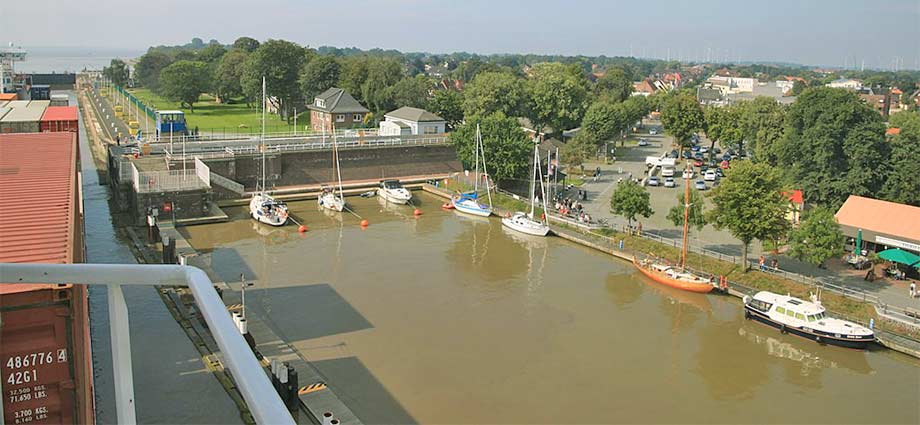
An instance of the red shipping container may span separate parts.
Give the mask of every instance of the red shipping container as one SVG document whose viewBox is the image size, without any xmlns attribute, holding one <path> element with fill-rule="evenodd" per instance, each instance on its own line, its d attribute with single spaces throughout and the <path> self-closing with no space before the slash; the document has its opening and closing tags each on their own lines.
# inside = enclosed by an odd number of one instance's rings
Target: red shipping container
<svg viewBox="0 0 920 425">
<path fill-rule="evenodd" d="M 94 423 L 94 410 L 91 345 L 89 334 L 87 288 L 81 285 L 62 284 L 0 284 L 0 373 L 4 422 L 8 424 Z M 0 215 L 0 262 L 39 263 L 81 263 L 85 257 L 82 201 L 76 135 L 69 132 L 0 135 Z M 21 201 L 25 199 L 41 207 L 41 215 Z"/>
<path fill-rule="evenodd" d="M 67 131 L 79 133 L 78 116 L 78 111 L 76 106 L 49 106 L 45 111 L 40 120 L 40 132 L 60 132 Z"/>
</svg>

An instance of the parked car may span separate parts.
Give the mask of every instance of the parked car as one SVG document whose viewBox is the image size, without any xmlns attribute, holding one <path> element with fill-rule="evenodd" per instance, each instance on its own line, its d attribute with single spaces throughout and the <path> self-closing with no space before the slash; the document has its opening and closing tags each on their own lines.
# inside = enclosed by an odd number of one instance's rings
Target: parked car
<svg viewBox="0 0 920 425">
<path fill-rule="evenodd" d="M 675 158 L 675 159 L 679 157 L 679 153 L 677 150 L 673 150 L 669 153 L 668 157 L 671 158 Z"/>
<path fill-rule="evenodd" d="M 654 128 L 653 128 L 649 130 L 649 134 L 652 135 L 656 135 L 658 134 L 658 130 Z"/>
<path fill-rule="evenodd" d="M 695 145 L 691 147 L 691 150 L 694 152 L 699 152 L 701 148 L 700 146 L 696 145 Z"/>
<path fill-rule="evenodd" d="M 642 147 L 646 146 L 650 145 L 649 144 L 648 140 L 644 138 L 640 138 L 638 141 L 638 146 Z"/>
<path fill-rule="evenodd" d="M 703 146 L 701 147 L 699 147 L 699 152 L 700 152 L 704 154 L 708 152 L 710 150 L 707 147 Z"/>
<path fill-rule="evenodd" d="M 723 161 L 730 161 L 732 158 L 730 154 L 727 153 L 723 154 L 722 157 L 721 157 Z"/>
<path fill-rule="evenodd" d="M 717 176 L 721 178 L 722 177 L 724 177 L 724 174 L 721 168 L 716 168 L 714 169 Z"/>
<path fill-rule="evenodd" d="M 686 159 L 692 159 L 692 152 L 689 150 L 684 150 L 683 153 L 683 158 Z"/>
<path fill-rule="evenodd" d="M 656 176 L 652 176 L 648 178 L 647 183 L 648 186 L 659 186 L 659 184 L 660 182 L 658 177 Z"/>
<path fill-rule="evenodd" d="M 721 149 L 719 147 L 715 147 L 713 150 L 714 153 L 717 154 L 718 154 L 722 153 Z"/>
<path fill-rule="evenodd" d="M 715 181 L 717 177 L 716 173 L 714 170 L 710 169 L 705 172 L 703 177 L 705 181 Z"/>
<path fill-rule="evenodd" d="M 693 163 L 694 166 L 696 167 L 700 167 L 704 164 L 703 163 L 702 159 L 696 159 Z"/>
<path fill-rule="evenodd" d="M 706 190 L 707 188 L 705 182 L 701 180 L 697 180 L 695 184 L 695 188 L 698 190 Z"/>
<path fill-rule="evenodd" d="M 668 187 L 671 188 L 675 187 L 675 181 L 673 177 L 666 177 L 664 183 L 664 187 Z"/>
<path fill-rule="evenodd" d="M 706 164 L 704 164 L 699 167 L 700 169 L 700 173 L 702 174 L 709 170 L 709 166 Z"/>
<path fill-rule="evenodd" d="M 697 151 L 698 152 L 694 152 L 693 155 L 694 158 L 702 160 L 703 158 L 703 154 Z"/>
</svg>

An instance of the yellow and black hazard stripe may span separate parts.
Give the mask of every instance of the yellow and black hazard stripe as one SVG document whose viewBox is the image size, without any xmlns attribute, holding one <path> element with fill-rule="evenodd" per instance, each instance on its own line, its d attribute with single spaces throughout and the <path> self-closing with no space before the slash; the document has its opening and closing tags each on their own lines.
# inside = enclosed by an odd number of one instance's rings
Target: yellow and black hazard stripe
<svg viewBox="0 0 920 425">
<path fill-rule="evenodd" d="M 301 387 L 298 392 L 299 395 L 303 395 L 322 390 L 328 387 L 326 385 L 324 382 L 319 382 L 307 386 Z"/>
<path fill-rule="evenodd" d="M 241 310 L 242 306 L 242 304 L 241 304 L 237 303 L 239 304 L 234 304 L 226 306 L 229 311 Z"/>
</svg>

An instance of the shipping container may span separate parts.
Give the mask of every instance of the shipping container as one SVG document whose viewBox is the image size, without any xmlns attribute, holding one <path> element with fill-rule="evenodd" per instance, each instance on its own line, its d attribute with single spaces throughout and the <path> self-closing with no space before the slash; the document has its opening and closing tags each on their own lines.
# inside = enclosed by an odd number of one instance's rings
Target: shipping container
<svg viewBox="0 0 920 425">
<path fill-rule="evenodd" d="M 30 101 L 27 107 L 32 108 L 40 107 L 41 108 L 46 108 L 50 106 L 50 100 L 33 100 L 31 101 Z"/>
<path fill-rule="evenodd" d="M 10 110 L 0 121 L 0 133 L 36 133 L 40 131 L 40 127 L 39 123 L 44 112 L 45 108 L 15 108 Z"/>
<path fill-rule="evenodd" d="M 52 94 L 50 101 L 50 106 L 69 106 L 69 96 L 66 94 Z"/>
<path fill-rule="evenodd" d="M 32 85 L 30 88 L 30 99 L 35 100 L 50 100 L 51 90 L 49 85 L 40 84 L 42 85 Z"/>
<path fill-rule="evenodd" d="M 5 106 L 12 108 L 23 108 L 27 107 L 30 102 L 31 101 L 25 100 L 12 100 Z"/>
<path fill-rule="evenodd" d="M 17 94 L 15 93 L 0 93 L 0 100 L 9 101 L 13 101 L 18 99 Z"/>
<path fill-rule="evenodd" d="M 95 423 L 93 392 L 92 359 L 88 323 L 87 291 L 84 285 L 56 284 L 0 284 L 0 367 L 4 424 Z M 41 263 L 79 263 L 85 260 L 84 235 L 77 143 L 74 133 L 53 133 L 0 135 L 0 200 L 0 262 Z M 21 204 L 25 198 L 32 205 L 41 205 L 41 215 Z"/>
<path fill-rule="evenodd" d="M 73 132 L 78 134 L 78 112 L 77 107 L 63 106 L 51 106 L 46 109 L 40 121 L 40 132 L 57 132 L 66 131 Z"/>
</svg>

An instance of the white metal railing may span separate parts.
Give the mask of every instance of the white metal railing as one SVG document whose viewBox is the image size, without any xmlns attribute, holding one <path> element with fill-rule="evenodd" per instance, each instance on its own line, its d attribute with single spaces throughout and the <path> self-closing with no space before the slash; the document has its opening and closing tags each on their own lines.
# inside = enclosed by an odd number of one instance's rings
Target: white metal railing
<svg viewBox="0 0 920 425">
<path fill-rule="evenodd" d="M 273 387 L 267 375 L 236 326 L 205 272 L 195 267 L 170 265 L 73 264 L 0 263 L 0 284 L 33 283 L 55 284 L 59 283 L 108 285 L 109 317 L 111 331 L 117 424 L 137 424 L 132 369 L 128 310 L 121 290 L 122 285 L 169 285 L 189 287 L 200 311 L 221 351 L 221 355 L 233 377 L 256 422 L 260 424 L 295 424 L 293 418 Z"/>
<path fill-rule="evenodd" d="M 195 169 L 137 172 L 134 184 L 135 190 L 139 193 L 144 193 L 165 191 L 192 190 L 210 187 L 205 182 L 200 179 Z"/>
<path fill-rule="evenodd" d="M 210 170 L 208 166 L 201 161 L 199 157 L 195 156 L 195 172 L 199 179 L 203 182 L 205 186 L 210 187 Z"/>
</svg>

